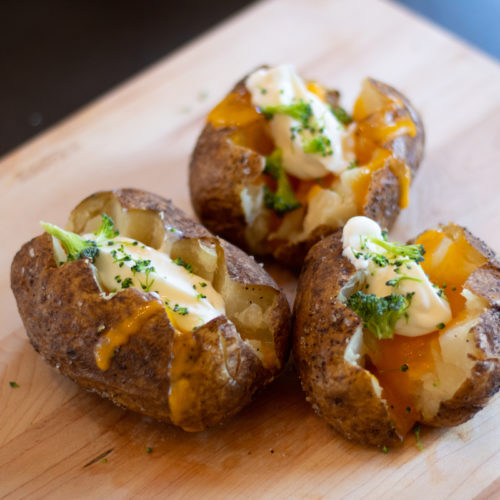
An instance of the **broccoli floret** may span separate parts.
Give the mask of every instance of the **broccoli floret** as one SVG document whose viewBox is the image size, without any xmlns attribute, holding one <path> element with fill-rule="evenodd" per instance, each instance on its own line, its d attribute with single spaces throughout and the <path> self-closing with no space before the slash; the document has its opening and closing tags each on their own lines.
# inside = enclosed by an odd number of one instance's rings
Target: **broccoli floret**
<svg viewBox="0 0 500 500">
<path fill-rule="evenodd" d="M 69 231 L 64 230 L 55 225 L 41 221 L 42 228 L 49 234 L 55 237 L 60 241 L 66 252 L 68 261 L 73 261 L 82 258 L 88 258 L 93 262 L 99 252 L 96 241 L 90 240 L 86 240 L 79 235 Z"/>
<path fill-rule="evenodd" d="M 365 328 L 372 332 L 378 339 L 388 339 L 394 337 L 394 328 L 397 321 L 403 316 L 408 317 L 407 312 L 414 294 L 410 293 L 403 295 L 393 293 L 384 297 L 378 297 L 373 294 L 365 294 L 361 290 L 351 295 L 347 301 L 347 305 L 363 320 Z"/>
<path fill-rule="evenodd" d="M 272 209 L 281 217 L 287 212 L 294 210 L 300 207 L 301 203 L 297 200 L 282 165 L 282 154 L 281 149 L 277 148 L 271 155 L 267 157 L 264 172 L 270 175 L 277 181 L 277 188 L 275 194 L 266 186 L 264 186 L 264 201 L 267 208 Z"/>
<path fill-rule="evenodd" d="M 306 154 L 320 154 L 325 157 L 333 154 L 333 152 L 330 139 L 324 135 L 319 135 L 312 138 L 308 141 L 304 143 L 303 150 Z"/>
<path fill-rule="evenodd" d="M 332 108 L 332 112 L 339 122 L 343 124 L 343 125 L 347 125 L 353 121 L 353 120 L 352 116 L 348 114 L 346 110 L 340 106 L 337 106 Z"/>
<path fill-rule="evenodd" d="M 41 222 L 42 228 L 49 234 L 57 238 L 61 243 L 67 254 L 67 260 L 72 261 L 84 258 L 89 258 L 93 263 L 99 252 L 98 245 L 104 241 L 116 237 L 119 233 L 115 228 L 114 223 L 110 217 L 103 213 L 102 216 L 102 223 L 99 229 L 95 232 L 96 240 L 86 240 L 76 233 L 64 230 L 58 226 L 45 222 Z"/>
<path fill-rule="evenodd" d="M 390 254 L 395 258 L 398 257 L 406 257 L 418 263 L 423 261 L 425 252 L 423 245 L 419 244 L 410 245 L 406 245 L 396 242 L 391 242 L 372 237 L 369 237 L 369 240 L 383 248 Z"/>
<path fill-rule="evenodd" d="M 288 116 L 301 122 L 306 128 L 309 120 L 312 116 L 313 112 L 310 104 L 303 101 L 304 100 L 299 100 L 299 102 L 287 105 L 282 104 L 275 106 L 270 106 L 262 107 L 261 110 L 267 119 L 272 119 L 275 114 L 284 114 Z"/>
<path fill-rule="evenodd" d="M 104 212 L 102 215 L 102 222 L 100 228 L 94 233 L 99 240 L 104 239 L 112 239 L 119 235 L 119 231 L 115 227 L 114 221 L 106 214 Z"/>
</svg>

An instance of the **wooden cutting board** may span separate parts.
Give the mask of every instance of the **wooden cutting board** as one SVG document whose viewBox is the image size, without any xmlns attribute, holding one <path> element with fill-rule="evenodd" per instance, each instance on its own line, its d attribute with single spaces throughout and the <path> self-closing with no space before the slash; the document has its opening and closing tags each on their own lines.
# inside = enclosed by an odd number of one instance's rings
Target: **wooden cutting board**
<svg viewBox="0 0 500 500">
<path fill-rule="evenodd" d="M 0 164 L 1 252 L 0 299 L 2 326 L 0 333 L 0 496 L 8 498 L 49 496 L 53 498 L 160 496 L 191 498 L 422 498 L 500 498 L 500 402 L 499 397 L 468 423 L 449 430 L 422 429 L 423 452 L 418 450 L 414 436 L 409 437 L 403 449 L 386 454 L 348 443 L 315 416 L 305 401 L 292 367 L 239 415 L 219 427 L 194 435 L 122 410 L 75 386 L 43 362 L 29 345 L 9 287 L 9 265 L 20 244 L 40 233 L 39 219 L 63 225 L 70 210 L 80 199 L 97 190 L 132 186 L 159 192 L 192 214 L 187 187 L 187 160 L 208 111 L 242 75 L 262 63 L 294 62 L 301 74 L 341 90 L 348 108 L 366 74 L 388 82 L 409 95 L 424 117 L 427 133 L 427 153 L 411 192 L 411 205 L 400 217 L 392 236 L 405 239 L 436 223 L 452 220 L 465 225 L 500 252 L 500 66 L 444 32 L 390 3 L 371 0 L 270 0 L 247 9 L 3 159 Z M 274 274 L 293 300 L 294 279 L 287 272 Z"/>
</svg>

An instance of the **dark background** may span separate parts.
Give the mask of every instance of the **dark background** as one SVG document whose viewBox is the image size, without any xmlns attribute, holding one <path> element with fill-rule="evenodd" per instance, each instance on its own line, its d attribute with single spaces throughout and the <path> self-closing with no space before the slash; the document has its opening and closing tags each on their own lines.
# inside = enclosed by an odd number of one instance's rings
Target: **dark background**
<svg viewBox="0 0 500 500">
<path fill-rule="evenodd" d="M 80 0 L 0 0 L 0 156 L 51 125 L 212 26 L 254 1 L 250 0 L 193 0 L 172 2 L 167 0 L 104 1 Z M 405 4 L 459 34 L 500 59 L 500 0 L 394 0 Z"/>
</svg>

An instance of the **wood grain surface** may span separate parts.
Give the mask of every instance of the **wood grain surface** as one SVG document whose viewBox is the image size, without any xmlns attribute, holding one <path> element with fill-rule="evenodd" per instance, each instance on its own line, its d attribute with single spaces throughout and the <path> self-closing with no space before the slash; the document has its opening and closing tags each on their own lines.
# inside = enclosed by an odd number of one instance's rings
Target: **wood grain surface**
<svg viewBox="0 0 500 500">
<path fill-rule="evenodd" d="M 402 213 L 392 235 L 403 240 L 438 222 L 455 221 L 468 227 L 500 252 L 500 66 L 444 32 L 392 4 L 379 0 L 273 0 L 257 4 L 190 44 L 0 161 L 1 246 L 0 301 L 2 324 L 0 332 L 0 496 L 6 498 L 39 497 L 64 498 L 120 498 L 160 496 L 174 498 L 422 498 L 500 498 L 500 399 L 496 398 L 470 422 L 449 430 L 423 429 L 422 452 L 411 435 L 402 449 L 386 454 L 354 445 L 339 437 L 311 411 L 302 394 L 293 367 L 256 397 L 255 401 L 239 415 L 219 427 L 193 435 L 122 410 L 82 390 L 48 367 L 29 345 L 10 290 L 9 267 L 14 254 L 23 242 L 40 233 L 39 219 L 64 224 L 71 208 L 86 195 L 102 189 L 133 186 L 156 191 L 192 214 L 187 187 L 188 157 L 208 111 L 243 74 L 262 63 L 293 62 L 303 75 L 340 89 L 349 108 L 365 75 L 387 81 L 408 95 L 423 115 L 428 137 L 425 159 L 411 191 L 411 206 Z M 293 301 L 294 279 L 288 272 L 271 270 Z M 12 388 L 8 382 L 16 381 L 20 387 Z"/>
</svg>

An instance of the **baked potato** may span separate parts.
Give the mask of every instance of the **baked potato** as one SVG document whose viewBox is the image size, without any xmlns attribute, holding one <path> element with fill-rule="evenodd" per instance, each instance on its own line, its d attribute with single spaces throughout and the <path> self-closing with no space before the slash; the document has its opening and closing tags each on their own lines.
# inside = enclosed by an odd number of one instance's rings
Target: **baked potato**
<svg viewBox="0 0 500 500">
<path fill-rule="evenodd" d="M 312 81 L 304 82 L 289 65 L 272 67 L 261 67 L 239 82 L 210 113 L 193 152 L 190 164 L 189 181 L 192 204 L 200 220 L 211 230 L 255 255 L 272 255 L 279 261 L 291 267 L 300 266 L 309 248 L 316 242 L 345 224 L 351 216 L 368 215 L 385 227 L 391 227 L 401 209 L 407 205 L 409 185 L 422 159 L 424 146 L 424 130 L 421 118 L 407 98 L 390 86 L 371 78 L 365 80 L 351 116 L 339 105 L 339 93 Z"/>
<path fill-rule="evenodd" d="M 315 245 L 308 254 L 300 277 L 294 309 L 293 351 L 303 389 L 314 410 L 337 431 L 347 438 L 362 444 L 386 447 L 398 445 L 417 422 L 437 427 L 457 425 L 469 419 L 487 403 L 500 387 L 500 264 L 493 251 L 467 230 L 452 223 L 423 232 L 410 246 L 390 242 L 374 221 L 364 217 L 354 217 L 340 230 Z"/>
<path fill-rule="evenodd" d="M 234 246 L 208 232 L 204 227 L 190 219 L 170 202 L 156 195 L 132 189 L 94 193 L 72 211 L 66 231 L 47 223 L 42 224 L 47 232 L 25 244 L 15 256 L 11 270 L 11 284 L 26 331 L 35 350 L 51 365 L 83 387 L 111 400 L 118 405 L 192 431 L 198 431 L 214 425 L 239 411 L 259 388 L 268 383 L 283 370 L 289 351 L 290 311 L 286 298 L 267 273 L 253 259 Z"/>
</svg>

